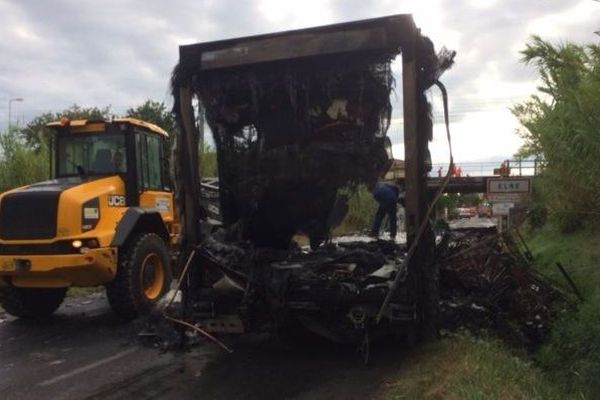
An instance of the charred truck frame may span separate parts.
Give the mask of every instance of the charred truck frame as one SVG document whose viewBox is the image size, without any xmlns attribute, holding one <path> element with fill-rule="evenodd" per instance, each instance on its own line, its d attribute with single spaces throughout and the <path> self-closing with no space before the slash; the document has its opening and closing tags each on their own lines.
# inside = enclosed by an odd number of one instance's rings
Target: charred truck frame
<svg viewBox="0 0 600 400">
<path fill-rule="evenodd" d="M 427 174 L 429 166 L 428 142 L 432 139 L 431 111 L 425 93 L 452 62 L 453 52 L 437 55 L 430 40 L 422 35 L 409 14 L 394 16 L 180 47 L 180 61 L 174 71 L 172 81 L 174 108 L 180 131 L 175 144 L 175 171 L 176 197 L 182 222 L 180 270 L 183 306 L 177 318 L 209 333 L 237 333 L 267 329 L 281 332 L 298 326 L 336 341 L 357 342 L 379 333 L 434 333 L 438 301 L 438 274 L 434 262 L 434 238 L 428 222 Z M 332 244 L 328 239 L 330 230 L 345 213 L 340 189 L 376 182 L 390 166 L 384 147 L 391 115 L 390 94 L 394 84 L 390 63 L 400 53 L 402 57 L 402 85 L 405 157 L 406 227 L 408 247 L 384 240 Z M 208 226 L 201 200 L 198 147 L 204 120 L 210 126 L 217 148 L 222 227 Z M 292 236 L 300 231 L 309 237 L 313 252 L 293 246 Z"/>
</svg>

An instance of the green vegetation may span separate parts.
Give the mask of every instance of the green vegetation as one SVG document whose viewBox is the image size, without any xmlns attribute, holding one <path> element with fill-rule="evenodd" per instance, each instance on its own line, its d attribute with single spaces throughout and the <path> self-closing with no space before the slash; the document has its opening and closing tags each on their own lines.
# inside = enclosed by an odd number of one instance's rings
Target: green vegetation
<svg viewBox="0 0 600 400">
<path fill-rule="evenodd" d="M 381 398 L 390 400 L 413 399 L 537 399 L 565 399 L 559 388 L 543 375 L 541 371 L 523 358 L 516 356 L 501 343 L 492 338 L 480 339 L 467 334 L 463 334 L 431 343 L 414 350 L 406 358 L 404 368 L 400 369 L 383 391 Z"/>
<path fill-rule="evenodd" d="M 127 109 L 126 116 L 136 118 L 157 125 L 166 131 L 172 136 L 176 133 L 177 129 L 174 115 L 169 111 L 164 103 L 151 100 L 148 99 L 141 105 L 135 108 Z"/>
<path fill-rule="evenodd" d="M 587 229 L 569 234 L 564 234 L 549 224 L 530 239 L 531 250 L 538 261 L 539 268 L 547 275 L 557 280 L 564 281 L 555 266 L 555 262 L 561 262 L 567 270 L 584 296 L 585 300 L 574 315 L 566 315 L 553 328 L 551 335 L 536 356 L 536 360 L 552 380 L 560 385 L 565 392 L 577 398 L 600 399 L 600 266 L 600 248 L 597 244 L 600 240 L 600 232 L 596 229 Z"/>
<path fill-rule="evenodd" d="M 349 196 L 348 207 L 348 213 L 340 225 L 334 231 L 334 235 L 341 235 L 351 233 L 364 232 L 370 230 L 377 207 L 377 204 L 369 190 L 365 185 L 361 185 L 355 188 L 348 188 L 340 191 L 340 194 Z"/>
<path fill-rule="evenodd" d="M 92 287 L 70 287 L 67 293 L 67 298 L 83 298 L 91 296 L 96 294 L 103 295 L 105 291 L 104 286 L 96 286 Z"/>
<path fill-rule="evenodd" d="M 519 151 L 519 156 L 541 157 L 547 162 L 543 172 L 534 185 L 534 204 L 530 211 L 529 225 L 537 230 L 531 237 L 531 247 L 542 271 L 558 280 L 563 280 L 554 264 L 559 261 L 567 268 L 586 299 L 574 315 L 566 315 L 557 323 L 548 339 L 536 356 L 536 360 L 552 380 L 573 398 L 600 398 L 600 269 L 598 265 L 600 255 L 598 223 L 600 219 L 600 170 L 597 163 L 600 158 L 600 118 L 597 111 L 600 107 L 600 46 L 596 44 L 580 45 L 572 43 L 552 44 L 534 36 L 522 54 L 525 62 L 536 66 L 542 81 L 538 94 L 512 109 L 524 128 L 521 134 L 526 143 Z"/>
<path fill-rule="evenodd" d="M 50 112 L 39 115 L 23 127 L 18 129 L 19 135 L 27 146 L 32 149 L 37 150 L 44 146 L 48 146 L 50 142 L 51 131 L 46 126 L 47 123 L 60 120 L 63 116 L 72 119 L 104 119 L 110 117 L 110 106 L 102 108 L 96 107 L 82 107 L 75 104 L 70 107 L 59 112 Z"/>
<path fill-rule="evenodd" d="M 48 147 L 41 143 L 38 148 L 34 149 L 25 142 L 14 129 L 0 134 L 0 192 L 42 180 L 48 179 L 50 167 L 48 153 Z"/>
<path fill-rule="evenodd" d="M 600 46 L 596 44 L 580 45 L 569 43 L 554 45 L 534 36 L 523 52 L 523 61 L 536 66 L 542 82 L 537 95 L 533 95 L 528 101 L 513 108 L 514 113 L 522 124 L 521 136 L 525 139 L 525 144 L 519 151 L 518 156 L 525 157 L 529 156 L 542 157 L 546 162 L 541 189 L 544 205 L 548 208 L 550 217 L 557 222 L 562 231 L 573 231 L 580 227 L 582 222 L 592 217 L 597 220 L 600 215 L 600 170 L 597 163 L 600 158 L 600 118 L 597 111 L 600 107 Z"/>
</svg>

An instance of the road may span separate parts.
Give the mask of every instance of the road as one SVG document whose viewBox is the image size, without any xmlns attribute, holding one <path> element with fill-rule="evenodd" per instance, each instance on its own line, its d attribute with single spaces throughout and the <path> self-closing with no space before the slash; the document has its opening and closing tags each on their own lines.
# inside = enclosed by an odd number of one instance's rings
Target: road
<svg viewBox="0 0 600 400">
<path fill-rule="evenodd" d="M 399 347 L 391 352 L 389 346 L 373 349 L 370 364 L 366 366 L 354 349 L 345 347 L 338 348 L 330 344 L 291 350 L 262 337 L 247 337 L 227 342 L 235 351 L 230 355 L 210 344 L 198 346 L 187 352 L 163 352 L 139 345 L 136 339 L 139 328 L 135 323 L 123 323 L 113 316 L 104 297 L 96 295 L 82 298 L 69 298 L 54 317 L 39 321 L 16 320 L 0 313 L 0 398 L 5 400 L 18 399 L 214 399 L 243 399 L 258 400 L 281 399 L 378 399 L 391 373 L 401 368 L 404 350 Z"/>
</svg>

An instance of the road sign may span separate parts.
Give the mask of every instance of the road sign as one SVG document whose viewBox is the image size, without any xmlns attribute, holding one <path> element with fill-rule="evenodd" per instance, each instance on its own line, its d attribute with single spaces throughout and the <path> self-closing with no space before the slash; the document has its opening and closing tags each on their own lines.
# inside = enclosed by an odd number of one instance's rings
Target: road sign
<svg viewBox="0 0 600 400">
<path fill-rule="evenodd" d="M 531 178 L 514 177 L 516 178 L 494 178 L 488 179 L 487 184 L 487 194 L 512 193 L 531 193 Z"/>
<path fill-rule="evenodd" d="M 497 216 L 502 215 L 509 215 L 510 209 L 514 207 L 514 203 L 495 203 L 492 205 L 492 209 L 493 215 Z"/>
<path fill-rule="evenodd" d="M 491 193 L 487 194 L 487 198 L 490 202 L 507 203 L 521 203 L 526 202 L 529 196 L 529 193 Z"/>
</svg>

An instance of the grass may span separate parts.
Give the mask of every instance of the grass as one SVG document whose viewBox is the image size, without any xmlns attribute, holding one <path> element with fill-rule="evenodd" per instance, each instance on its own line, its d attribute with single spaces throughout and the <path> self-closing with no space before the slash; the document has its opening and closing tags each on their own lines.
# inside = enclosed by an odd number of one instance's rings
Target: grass
<svg viewBox="0 0 600 400">
<path fill-rule="evenodd" d="M 563 264 L 582 293 L 585 300 L 574 314 L 566 316 L 553 327 L 553 331 L 536 356 L 536 361 L 545 371 L 548 376 L 573 398 L 590 399 L 600 398 L 600 251 L 600 231 L 596 228 L 588 228 L 569 234 L 561 234 L 553 226 L 548 226 L 533 235 L 529 242 L 531 249 L 539 264 L 540 269 L 548 275 L 556 279 L 560 279 L 559 271 L 554 266 L 557 261 Z"/>
<path fill-rule="evenodd" d="M 104 286 L 84 287 L 79 287 L 71 286 L 67 292 L 67 296 L 71 298 L 77 298 L 86 297 L 92 294 L 98 293 L 102 293 L 105 289 Z"/>
<path fill-rule="evenodd" d="M 415 350 L 406 360 L 406 367 L 398 372 L 384 389 L 380 398 L 392 400 L 417 399 L 553 399 L 563 399 L 562 391 L 545 377 L 542 372 L 524 359 L 515 355 L 501 343 L 491 338 L 480 339 L 467 334 L 459 335 L 428 344 Z"/>
<path fill-rule="evenodd" d="M 527 235 L 527 242 L 535 258 L 537 267 L 545 274 L 556 280 L 565 282 L 556 266 L 556 262 L 562 263 L 584 295 L 588 297 L 593 296 L 598 292 L 600 284 L 600 248 L 598 244 L 600 240 L 600 231 L 590 228 L 567 234 L 560 233 L 554 226 L 548 225 L 541 230 Z"/>
</svg>

